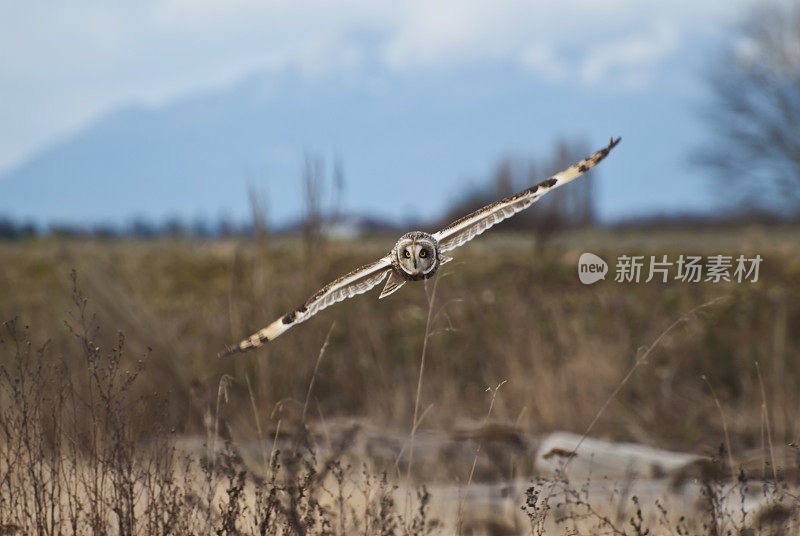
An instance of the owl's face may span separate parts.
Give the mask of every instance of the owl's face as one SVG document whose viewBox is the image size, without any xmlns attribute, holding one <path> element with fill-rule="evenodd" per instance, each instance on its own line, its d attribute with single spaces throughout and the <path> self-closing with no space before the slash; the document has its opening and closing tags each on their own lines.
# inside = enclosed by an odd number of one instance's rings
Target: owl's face
<svg viewBox="0 0 800 536">
<path fill-rule="evenodd" d="M 398 267 L 410 279 L 424 279 L 433 275 L 438 267 L 438 247 L 435 239 L 427 233 L 417 231 L 406 234 L 399 239 L 394 250 Z"/>
</svg>

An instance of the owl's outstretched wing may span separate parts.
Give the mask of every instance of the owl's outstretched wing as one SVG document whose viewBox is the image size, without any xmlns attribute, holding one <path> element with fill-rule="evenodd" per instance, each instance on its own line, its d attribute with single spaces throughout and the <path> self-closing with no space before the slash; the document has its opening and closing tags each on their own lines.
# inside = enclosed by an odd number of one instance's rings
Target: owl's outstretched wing
<svg viewBox="0 0 800 536">
<path fill-rule="evenodd" d="M 220 357 L 262 346 L 266 342 L 272 340 L 290 328 L 304 321 L 325 308 L 338 302 L 365 292 L 371 289 L 383 280 L 392 268 L 391 257 L 387 255 L 372 263 L 361 267 L 330 283 L 318 291 L 302 305 L 267 326 L 234 346 L 229 346 L 223 351 L 219 353 Z"/>
<path fill-rule="evenodd" d="M 608 146 L 540 183 L 516 194 L 486 206 L 468 215 L 457 220 L 433 235 L 439 243 L 440 251 L 449 251 L 465 243 L 494 225 L 529 207 L 542 196 L 548 192 L 578 177 L 593 167 L 607 156 L 611 149 L 618 144 L 621 138 L 611 140 Z"/>
</svg>

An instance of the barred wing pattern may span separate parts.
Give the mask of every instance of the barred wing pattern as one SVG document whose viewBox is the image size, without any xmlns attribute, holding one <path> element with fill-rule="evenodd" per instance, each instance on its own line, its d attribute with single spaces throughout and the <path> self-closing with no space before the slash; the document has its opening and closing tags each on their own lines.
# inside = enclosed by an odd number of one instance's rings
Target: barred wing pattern
<svg viewBox="0 0 800 536">
<path fill-rule="evenodd" d="M 619 143 L 620 138 L 611 140 L 608 146 L 542 182 L 518 193 L 486 206 L 452 223 L 445 228 L 433 235 L 439 242 L 440 251 L 448 251 L 458 247 L 479 235 L 494 225 L 529 207 L 546 193 L 580 176 L 605 158 L 612 148 Z"/>
<path fill-rule="evenodd" d="M 432 236 L 438 243 L 439 253 L 454 249 L 482 233 L 494 225 L 529 207 L 546 193 L 580 176 L 601 161 L 621 139 L 611 140 L 608 146 L 544 181 L 523 191 L 482 208 L 454 222 Z M 230 346 L 218 355 L 223 356 L 261 346 L 296 325 L 335 303 L 368 291 L 385 279 L 387 275 L 395 269 L 392 263 L 392 252 L 377 261 L 357 269 L 325 286 L 300 306 L 234 346 Z M 406 282 L 390 279 L 380 297 L 391 294 Z M 450 257 L 440 255 L 440 264 L 448 262 Z"/>
<path fill-rule="evenodd" d="M 336 303 L 368 291 L 380 283 L 387 275 L 391 269 L 391 257 L 388 255 L 376 261 L 355 270 L 325 286 L 317 292 L 302 305 L 272 323 L 234 346 L 229 346 L 218 355 L 221 357 L 261 346 L 266 342 L 273 339 L 292 327 L 304 321 L 324 309 Z"/>
</svg>

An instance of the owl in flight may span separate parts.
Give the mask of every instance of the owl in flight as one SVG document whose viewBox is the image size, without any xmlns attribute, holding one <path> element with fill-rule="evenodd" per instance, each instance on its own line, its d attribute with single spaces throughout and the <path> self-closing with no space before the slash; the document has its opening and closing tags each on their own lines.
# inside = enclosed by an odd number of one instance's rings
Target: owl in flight
<svg viewBox="0 0 800 536">
<path fill-rule="evenodd" d="M 621 139 L 611 140 L 608 146 L 538 184 L 486 206 L 455 221 L 443 229 L 433 234 L 420 231 L 413 231 L 401 236 L 391 251 L 380 259 L 357 269 L 323 287 L 300 306 L 234 346 L 229 346 L 220 353 L 220 357 L 258 347 L 282 334 L 290 328 L 308 319 L 330 305 L 370 290 L 389 276 L 378 298 L 383 298 L 397 291 L 407 282 L 427 279 L 433 276 L 441 266 L 453 259 L 443 254 L 460 246 L 494 225 L 529 207 L 546 193 L 578 177 L 601 161 Z"/>
</svg>

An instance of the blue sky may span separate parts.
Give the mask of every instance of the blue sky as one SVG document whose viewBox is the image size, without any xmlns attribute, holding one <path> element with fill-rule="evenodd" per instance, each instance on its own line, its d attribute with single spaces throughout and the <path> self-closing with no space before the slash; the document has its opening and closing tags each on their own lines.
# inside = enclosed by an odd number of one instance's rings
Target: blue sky
<svg viewBox="0 0 800 536">
<path fill-rule="evenodd" d="M 413 106 L 435 117 L 439 143 L 414 132 L 414 121 L 382 145 L 379 132 L 361 134 L 348 129 L 347 120 L 334 128 L 320 119 L 324 135 L 316 131 L 314 117 L 297 118 L 305 130 L 285 139 L 271 138 L 273 161 L 243 155 L 232 186 L 239 193 L 226 201 L 216 194 L 157 205 L 135 201 L 113 212 L 119 216 L 216 215 L 245 209 L 244 166 L 257 165 L 275 170 L 265 186 L 278 218 L 297 214 L 300 192 L 280 176 L 300 167 L 303 152 L 340 153 L 352 182 L 348 192 L 348 207 L 378 214 L 400 180 L 387 171 L 385 186 L 372 188 L 369 177 L 381 172 L 381 163 L 445 195 L 455 185 L 481 181 L 502 154 L 546 155 L 557 137 L 578 137 L 592 147 L 603 145 L 612 134 L 624 136 L 617 156 L 604 165 L 598 190 L 600 213 L 607 220 L 661 211 L 708 210 L 718 202 L 702 171 L 687 164 L 689 151 L 705 135 L 696 113 L 705 101 L 701 74 L 748 4 L 708 0 L 657 2 L 622 1 L 537 2 L 465 0 L 392 2 L 352 1 L 174 0 L 106 3 L 80 0 L 68 3 L 0 1 L 0 212 L 41 220 L 92 218 L 85 207 L 63 208 L 73 203 L 56 198 L 27 206 L 19 171 L 49 152 L 67 153 L 71 142 L 127 109 L 145 110 L 148 116 L 178 117 L 174 111 L 205 98 L 217 103 L 256 85 L 264 98 L 287 99 L 295 84 L 317 110 L 326 101 L 326 87 L 335 87 L 342 118 L 364 114 L 358 95 L 386 96 L 387 117 L 394 118 L 392 106 Z M 412 162 L 393 162 L 393 150 L 418 158 L 428 146 L 442 152 L 441 159 L 422 160 L 417 174 Z M 410 197 L 400 197 L 386 213 L 394 217 L 414 216 Z M 104 160 L 103 144 L 84 142 L 83 157 Z M 16 197 L 12 207 L 2 203 L 4 188 L 8 199 Z M 52 181 L 71 181 L 67 170 Z M 433 128 L 420 116 L 419 128 Z M 99 210 L 97 219 L 114 219 Z M 473 125 L 483 136 L 468 132 Z M 385 113 L 373 105 L 370 113 Z"/>
</svg>

